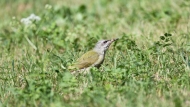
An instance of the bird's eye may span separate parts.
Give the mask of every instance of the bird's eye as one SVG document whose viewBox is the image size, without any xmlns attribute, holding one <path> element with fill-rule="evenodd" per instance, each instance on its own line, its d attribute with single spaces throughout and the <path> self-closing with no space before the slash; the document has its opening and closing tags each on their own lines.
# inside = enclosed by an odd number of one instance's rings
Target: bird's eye
<svg viewBox="0 0 190 107">
<path fill-rule="evenodd" d="M 103 42 L 104 44 L 108 42 L 106 41 Z"/>
</svg>

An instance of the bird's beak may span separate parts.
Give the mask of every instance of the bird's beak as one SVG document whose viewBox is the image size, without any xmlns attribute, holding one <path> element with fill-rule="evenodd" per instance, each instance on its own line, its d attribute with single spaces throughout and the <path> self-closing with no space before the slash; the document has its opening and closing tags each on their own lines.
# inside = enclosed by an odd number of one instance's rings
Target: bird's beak
<svg viewBox="0 0 190 107">
<path fill-rule="evenodd" d="M 117 38 L 111 40 L 110 39 L 111 43 L 119 39 Z"/>
</svg>

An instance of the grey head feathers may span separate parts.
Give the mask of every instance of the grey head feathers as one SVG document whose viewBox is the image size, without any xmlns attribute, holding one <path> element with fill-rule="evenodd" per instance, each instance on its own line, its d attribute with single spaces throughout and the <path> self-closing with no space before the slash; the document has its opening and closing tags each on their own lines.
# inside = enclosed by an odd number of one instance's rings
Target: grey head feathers
<svg viewBox="0 0 190 107">
<path fill-rule="evenodd" d="M 101 40 L 97 42 L 93 50 L 100 54 L 105 54 L 105 53 L 113 41 L 114 43 L 114 41 L 118 39 L 113 39 L 111 40 Z"/>
</svg>

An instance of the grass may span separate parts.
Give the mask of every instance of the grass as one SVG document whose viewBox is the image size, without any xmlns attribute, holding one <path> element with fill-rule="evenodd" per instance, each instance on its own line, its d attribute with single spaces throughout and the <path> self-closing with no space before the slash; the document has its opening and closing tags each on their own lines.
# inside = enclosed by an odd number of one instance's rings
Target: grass
<svg viewBox="0 0 190 107">
<path fill-rule="evenodd" d="M 80 107 L 87 106 L 92 107 L 96 106 L 105 107 L 169 107 L 190 107 L 190 87 L 189 52 L 190 30 L 189 32 L 190 22 L 189 18 L 190 2 L 187 0 L 162 0 L 158 1 L 154 0 L 135 0 L 131 1 L 127 0 L 96 0 L 92 1 L 84 0 L 56 0 L 52 1 L 48 0 L 34 1 L 20 0 L 10 1 L 0 0 L 0 45 L 0 106 L 47 106 L 56 107 L 69 106 Z M 67 70 L 67 66 L 75 61 L 81 55 L 92 48 L 99 39 L 111 39 L 113 38 L 120 38 L 116 43 L 112 44 L 106 55 L 105 61 L 99 70 L 95 68 L 91 69 L 91 75 L 82 75 L 74 76 Z M 27 17 L 33 13 L 40 17 L 41 21 L 34 21 L 29 25 L 24 25 L 20 20 Z"/>
</svg>

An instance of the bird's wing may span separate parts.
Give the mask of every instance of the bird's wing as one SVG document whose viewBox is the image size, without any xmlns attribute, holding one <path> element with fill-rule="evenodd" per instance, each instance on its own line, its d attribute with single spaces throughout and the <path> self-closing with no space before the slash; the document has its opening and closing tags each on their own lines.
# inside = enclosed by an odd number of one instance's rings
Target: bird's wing
<svg viewBox="0 0 190 107">
<path fill-rule="evenodd" d="M 86 68 L 92 65 L 98 60 L 99 56 L 100 55 L 96 52 L 92 51 L 89 51 L 83 55 L 78 59 L 76 64 L 74 65 L 79 69 L 81 69 Z"/>
</svg>

